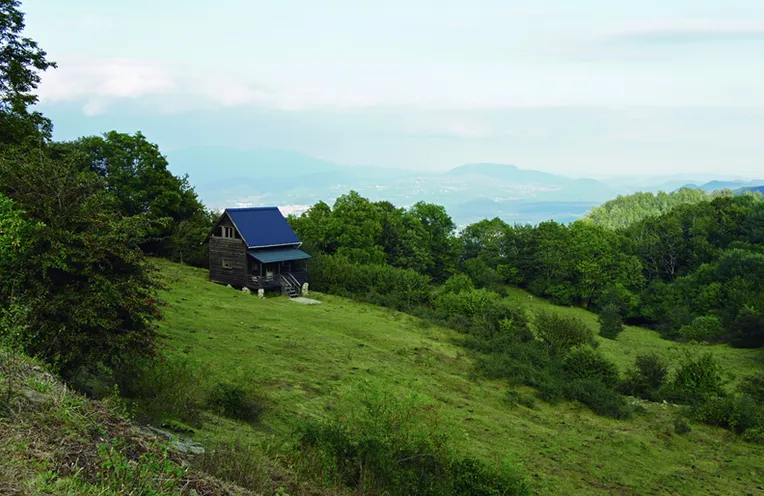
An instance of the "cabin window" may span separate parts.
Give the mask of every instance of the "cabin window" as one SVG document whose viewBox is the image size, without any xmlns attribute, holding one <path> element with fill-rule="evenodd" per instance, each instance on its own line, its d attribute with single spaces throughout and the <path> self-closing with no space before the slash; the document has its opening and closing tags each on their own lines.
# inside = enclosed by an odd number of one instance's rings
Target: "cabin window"
<svg viewBox="0 0 764 496">
<path fill-rule="evenodd" d="M 221 229 L 222 237 L 225 238 L 234 238 L 235 236 L 235 231 L 233 227 L 226 226 L 222 226 Z"/>
<path fill-rule="evenodd" d="M 232 268 L 232 264 L 230 259 L 224 258 L 222 260 L 222 267 L 225 268 Z"/>
</svg>

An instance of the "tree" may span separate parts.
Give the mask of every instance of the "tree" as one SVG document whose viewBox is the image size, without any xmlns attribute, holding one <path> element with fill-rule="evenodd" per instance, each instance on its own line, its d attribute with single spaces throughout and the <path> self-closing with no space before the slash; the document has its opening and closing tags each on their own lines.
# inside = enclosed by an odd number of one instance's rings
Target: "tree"
<svg viewBox="0 0 764 496">
<path fill-rule="evenodd" d="M 437 282 L 443 282 L 455 272 L 458 255 L 458 242 L 454 235 L 455 225 L 453 221 L 446 211 L 444 207 L 424 202 L 418 202 L 410 208 L 409 212 L 420 222 L 426 232 L 425 241 L 425 246 L 431 257 L 431 264 L 425 271 Z"/>
<path fill-rule="evenodd" d="M 14 261 L 9 269 L 15 274 L 13 295 L 3 291 L 3 305 L 14 298 L 26 307 L 23 332 L 13 336 L 14 344 L 29 354 L 50 362 L 66 377 L 70 377 L 80 368 L 100 364 L 117 367 L 141 355 L 152 355 L 156 348 L 156 330 L 153 320 L 159 316 L 156 297 L 157 285 L 150 266 L 145 263 L 139 244 L 146 235 L 149 225 L 145 215 L 123 217 L 116 206 L 116 199 L 104 188 L 103 180 L 69 162 L 16 150 L 0 158 L 0 190 L 25 212 L 26 218 L 40 227 L 26 237 L 29 246 L 24 259 Z M 0 276 L 6 281 L 6 269 Z"/>
<path fill-rule="evenodd" d="M 50 137 L 52 130 L 52 123 L 37 112 L 30 113 L 28 109 L 38 101 L 37 95 L 33 93 L 41 81 L 40 74 L 50 68 L 56 68 L 55 63 L 46 59 L 46 52 L 39 48 L 36 42 L 22 35 L 25 27 L 24 15 L 19 9 L 21 3 L 17 0 L 0 0 L 0 144 L 5 145 L 22 143 L 31 139 L 37 142 L 41 139 Z"/>
<path fill-rule="evenodd" d="M 600 327 L 600 336 L 610 339 L 616 339 L 619 334 L 623 331 L 623 321 L 618 306 L 614 304 L 608 304 L 600 311 L 598 319 Z"/>
<path fill-rule="evenodd" d="M 210 217 L 186 177 L 176 177 L 168 168 L 168 163 L 156 144 L 152 143 L 139 131 L 133 135 L 112 131 L 100 136 L 91 136 L 67 143 L 56 143 L 51 146 L 51 156 L 77 164 L 81 168 L 92 172 L 104 180 L 104 185 L 113 195 L 120 212 L 127 217 L 144 214 L 152 224 L 149 234 L 140 247 L 146 252 L 176 260 L 193 260 L 198 266 L 206 257 L 206 245 L 201 244 L 212 225 Z"/>
</svg>

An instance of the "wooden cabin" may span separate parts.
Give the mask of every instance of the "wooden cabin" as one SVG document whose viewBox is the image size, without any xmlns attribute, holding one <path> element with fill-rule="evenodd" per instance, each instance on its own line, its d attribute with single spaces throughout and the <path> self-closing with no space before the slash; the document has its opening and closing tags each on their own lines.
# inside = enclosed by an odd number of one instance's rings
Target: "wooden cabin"
<svg viewBox="0 0 764 496">
<path fill-rule="evenodd" d="M 209 268 L 211 281 L 239 288 L 247 287 L 252 290 L 269 290 L 278 289 L 292 297 L 299 295 L 301 287 L 308 279 L 306 261 L 311 257 L 300 249 L 302 244 L 277 207 L 255 207 L 253 208 L 231 208 L 225 210 L 208 237 L 209 247 Z"/>
</svg>

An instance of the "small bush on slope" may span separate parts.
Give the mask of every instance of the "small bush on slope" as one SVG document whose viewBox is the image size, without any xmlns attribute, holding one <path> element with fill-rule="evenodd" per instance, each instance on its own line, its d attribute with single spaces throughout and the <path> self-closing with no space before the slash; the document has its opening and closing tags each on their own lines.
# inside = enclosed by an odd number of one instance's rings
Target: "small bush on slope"
<svg viewBox="0 0 764 496">
<path fill-rule="evenodd" d="M 626 377 L 621 386 L 621 391 L 625 394 L 642 398 L 653 401 L 659 400 L 661 396 L 661 391 L 665 384 L 667 379 L 668 369 L 661 357 L 654 353 L 649 353 L 636 356 L 634 367 L 627 372 Z"/>
<path fill-rule="evenodd" d="M 534 328 L 537 336 L 548 346 L 551 353 L 556 355 L 560 355 L 565 353 L 574 347 L 579 345 L 588 344 L 595 348 L 598 344 L 595 339 L 592 329 L 581 319 L 574 317 L 569 317 L 548 311 L 538 312 L 534 321 Z"/>
<path fill-rule="evenodd" d="M 300 449 L 303 456 L 303 469 L 329 483 L 345 486 L 354 490 L 355 494 L 422 495 L 452 495 L 477 496 L 527 494 L 528 490 L 517 468 L 507 463 L 497 468 L 458 452 L 448 426 L 443 425 L 433 406 L 425 404 L 412 397 L 400 401 L 372 390 L 364 392 L 364 408 L 336 408 L 337 413 L 331 420 L 306 422 L 300 425 Z"/>
</svg>

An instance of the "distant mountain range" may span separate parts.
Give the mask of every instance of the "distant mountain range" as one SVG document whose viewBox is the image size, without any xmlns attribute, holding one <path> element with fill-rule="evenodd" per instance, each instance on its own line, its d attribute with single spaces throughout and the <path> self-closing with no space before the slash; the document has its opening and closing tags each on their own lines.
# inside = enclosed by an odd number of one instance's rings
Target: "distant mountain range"
<svg viewBox="0 0 764 496">
<path fill-rule="evenodd" d="M 421 200 L 445 205 L 458 225 L 464 225 L 486 218 L 499 217 L 510 223 L 535 223 L 550 219 L 568 223 L 581 217 L 591 208 L 621 194 L 628 194 L 638 191 L 671 191 L 683 186 L 703 189 L 707 191 L 724 188 L 736 189 L 761 187 L 764 181 L 723 180 L 719 179 L 703 182 L 686 177 L 656 178 L 651 182 L 626 180 L 619 178 L 605 180 L 575 178 L 498 163 L 470 163 L 442 172 L 417 171 L 365 166 L 345 166 L 292 151 L 259 149 L 253 150 L 201 147 L 168 152 L 167 157 L 172 171 L 177 174 L 187 174 L 205 203 L 213 209 L 239 205 L 277 205 L 298 212 L 320 200 L 331 204 L 337 196 L 355 190 L 374 201 L 385 199 L 404 207 Z"/>
</svg>

